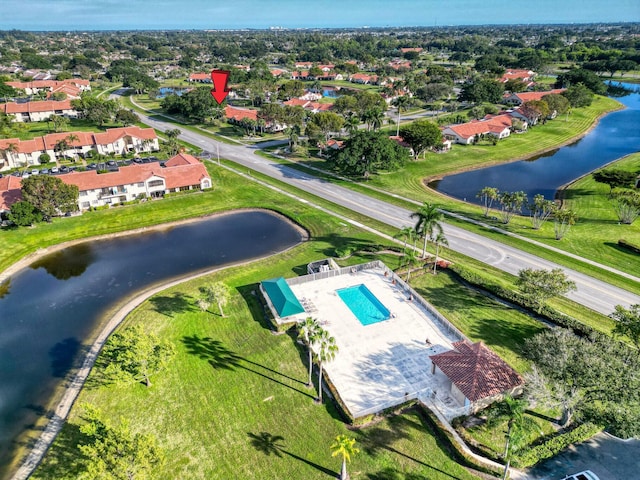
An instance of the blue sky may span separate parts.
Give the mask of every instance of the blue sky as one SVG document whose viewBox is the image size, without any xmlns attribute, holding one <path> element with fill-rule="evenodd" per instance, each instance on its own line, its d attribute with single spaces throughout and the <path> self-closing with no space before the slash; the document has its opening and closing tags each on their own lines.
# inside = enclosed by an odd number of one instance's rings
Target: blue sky
<svg viewBox="0 0 640 480">
<path fill-rule="evenodd" d="M 0 29 L 47 30 L 155 29 L 220 29 L 284 27 L 289 28 L 334 27 L 360 27 L 509 24 L 624 22 L 640 22 L 640 2 L 636 0 L 367 0 L 181 0 L 1 0 Z"/>
</svg>

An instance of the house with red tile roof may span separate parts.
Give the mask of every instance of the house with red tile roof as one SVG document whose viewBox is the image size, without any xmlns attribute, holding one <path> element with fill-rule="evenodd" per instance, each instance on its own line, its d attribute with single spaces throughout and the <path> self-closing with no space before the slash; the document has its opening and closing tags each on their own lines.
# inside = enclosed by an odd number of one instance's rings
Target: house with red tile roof
<svg viewBox="0 0 640 480">
<path fill-rule="evenodd" d="M 294 64 L 295 68 L 304 69 L 310 69 L 313 65 L 313 63 L 311 62 L 297 62 Z"/>
<path fill-rule="evenodd" d="M 316 113 L 322 111 L 327 111 L 331 109 L 333 105 L 329 103 L 322 103 L 316 102 L 302 98 L 294 98 L 287 101 L 283 102 L 284 105 L 293 106 L 300 106 L 306 110 Z"/>
<path fill-rule="evenodd" d="M 56 89 L 64 85 L 70 85 L 78 88 L 81 92 L 91 90 L 89 80 L 79 79 L 67 79 L 62 81 L 52 80 L 39 80 L 28 82 L 6 82 L 6 84 L 16 89 L 24 90 L 27 95 L 33 95 L 43 91 L 52 92 Z"/>
<path fill-rule="evenodd" d="M 55 93 L 64 93 L 67 99 L 79 99 L 81 96 L 82 90 L 78 87 L 74 85 L 70 84 L 65 84 L 55 88 L 47 94 L 47 98 L 49 98 Z"/>
<path fill-rule="evenodd" d="M 361 73 L 352 74 L 349 78 L 349 81 L 353 83 L 364 84 L 377 84 L 378 80 L 378 75 L 372 75 Z"/>
<path fill-rule="evenodd" d="M 442 132 L 445 137 L 459 144 L 469 145 L 473 143 L 478 136 L 485 135 L 491 135 L 499 139 L 507 138 L 511 132 L 511 128 L 513 124 L 513 118 L 508 114 L 503 114 L 489 117 L 482 120 L 475 120 L 464 124 L 450 125 L 444 128 Z"/>
<path fill-rule="evenodd" d="M 529 101 L 537 100 L 541 100 L 545 95 L 555 94 L 559 94 L 563 93 L 567 89 L 554 89 L 550 91 L 530 92 L 522 92 L 518 93 L 506 94 L 503 98 L 504 103 L 512 105 L 520 105 Z"/>
<path fill-rule="evenodd" d="M 157 162 L 146 164 L 133 164 L 129 166 L 121 167 L 116 172 L 98 173 L 94 170 L 79 172 L 72 172 L 59 177 L 65 183 L 78 186 L 79 192 L 78 205 L 81 210 L 104 205 L 111 205 L 134 200 L 143 196 L 153 198 L 161 197 L 168 193 L 177 192 L 185 190 L 204 190 L 212 187 L 211 179 L 205 167 L 198 159 L 185 153 L 181 153 L 170 159 L 163 166 Z"/>
<path fill-rule="evenodd" d="M 473 343 L 465 340 L 453 343 L 454 349 L 429 356 L 432 363 L 432 374 L 442 373 L 449 380 L 445 388 L 450 390 L 450 394 L 458 403 L 475 411 L 482 409 L 494 401 L 498 400 L 506 394 L 516 395 L 520 393 L 524 382 L 522 377 L 496 354 L 489 349 L 481 342 Z"/>
<path fill-rule="evenodd" d="M 419 47 L 403 47 L 405 48 L 401 48 L 400 50 L 402 53 L 413 52 L 419 53 L 423 51 L 423 48 Z"/>
<path fill-rule="evenodd" d="M 210 73 L 201 72 L 197 72 L 195 73 L 191 73 L 188 78 L 189 83 L 190 82 L 205 83 L 212 83 L 212 81 Z"/>
<path fill-rule="evenodd" d="M 278 77 L 287 75 L 289 73 L 285 70 L 276 68 L 272 68 L 271 70 L 270 68 L 270 72 L 274 77 Z"/>
<path fill-rule="evenodd" d="M 156 134 L 153 128 L 141 128 L 137 126 L 130 126 L 128 127 L 115 128 L 107 129 L 105 132 L 93 134 L 95 148 L 99 154 L 124 154 L 132 152 L 138 153 L 155 151 L 159 151 L 159 142 Z"/>
<path fill-rule="evenodd" d="M 21 188 L 21 178 L 8 175 L 0 179 L 0 214 L 9 211 L 11 206 L 22 199 Z"/>
<path fill-rule="evenodd" d="M 165 162 L 163 167 L 159 162 L 144 164 L 134 164 L 120 168 L 114 172 L 102 173 L 92 170 L 81 172 L 71 172 L 58 177 L 66 184 L 78 186 L 79 191 L 78 204 L 79 210 L 131 201 L 143 197 L 159 198 L 169 193 L 187 190 L 204 190 L 212 187 L 211 179 L 204 165 L 196 158 L 185 153 L 180 153 Z M 10 210 L 11 205 L 21 199 L 21 178 L 8 175 L 0 179 L 0 213 Z"/>
<path fill-rule="evenodd" d="M 17 138 L 7 139 L 0 139 L 0 170 L 14 168 L 26 165 L 40 165 L 39 156 L 45 153 L 53 159 L 60 157 L 76 158 L 80 156 L 84 156 L 91 151 L 102 154 L 116 154 L 150 152 L 159 150 L 159 142 L 154 130 L 150 128 L 143 129 L 137 126 L 108 129 L 104 132 L 99 133 L 75 131 L 49 134 L 29 140 L 21 140 Z M 60 151 L 62 141 L 66 142 L 68 148 Z"/>
<path fill-rule="evenodd" d="M 46 121 L 53 115 L 57 115 L 76 118 L 79 114 L 71 105 L 71 100 L 65 100 L 61 101 L 36 101 L 19 103 L 11 102 L 0 104 L 0 111 L 12 116 L 12 122 L 29 122 Z"/>
<path fill-rule="evenodd" d="M 498 82 L 505 83 L 510 80 L 521 80 L 527 87 L 531 87 L 534 83 L 535 72 L 530 70 L 516 69 L 507 69 Z"/>
</svg>

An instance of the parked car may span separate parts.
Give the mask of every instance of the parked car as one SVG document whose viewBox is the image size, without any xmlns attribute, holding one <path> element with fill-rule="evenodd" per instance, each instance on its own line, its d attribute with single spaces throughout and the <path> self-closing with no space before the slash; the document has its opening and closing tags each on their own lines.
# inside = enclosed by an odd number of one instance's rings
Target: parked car
<svg viewBox="0 0 640 480">
<path fill-rule="evenodd" d="M 49 169 L 43 168 L 45 169 L 40 170 L 40 174 L 46 174 L 48 175 L 50 173 Z"/>
<path fill-rule="evenodd" d="M 50 171 L 51 171 L 52 175 L 53 174 L 59 173 L 59 168 L 57 167 L 52 167 Z"/>
<path fill-rule="evenodd" d="M 599 480 L 599 478 L 596 474 L 589 470 L 586 470 L 581 472 L 565 476 L 562 480 Z"/>
<path fill-rule="evenodd" d="M 92 163 L 86 166 L 88 167 L 86 168 L 91 169 L 96 169 L 97 167 L 98 166 L 94 163 Z"/>
<path fill-rule="evenodd" d="M 37 175 L 41 172 L 37 169 L 32 169 L 31 174 L 32 175 Z"/>
<path fill-rule="evenodd" d="M 64 165 L 59 168 L 59 171 L 65 173 L 69 171 L 69 167 L 68 167 L 65 165 Z"/>
</svg>

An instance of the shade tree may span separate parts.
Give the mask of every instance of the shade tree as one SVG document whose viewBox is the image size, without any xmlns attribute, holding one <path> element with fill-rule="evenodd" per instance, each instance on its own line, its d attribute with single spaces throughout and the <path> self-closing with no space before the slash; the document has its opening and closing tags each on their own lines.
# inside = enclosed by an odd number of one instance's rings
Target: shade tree
<svg viewBox="0 0 640 480">
<path fill-rule="evenodd" d="M 404 126 L 400 129 L 400 134 L 403 140 L 410 145 L 416 158 L 422 153 L 431 148 L 434 148 L 442 145 L 442 133 L 436 124 L 428 120 L 424 119 L 415 121 L 408 125 Z"/>
<path fill-rule="evenodd" d="M 382 170 L 391 171 L 396 170 L 405 164 L 409 157 L 409 151 L 403 147 L 383 133 L 377 132 L 358 131 L 345 141 L 343 148 L 331 153 L 330 160 L 336 169 L 348 175 L 367 177 Z"/>
<path fill-rule="evenodd" d="M 161 372 L 167 368 L 169 362 L 175 353 L 175 348 L 171 343 L 162 341 L 155 334 L 144 331 L 142 325 L 133 325 L 113 334 L 106 343 L 101 354 L 108 365 L 104 372 L 104 377 L 114 382 L 127 383 L 143 382 L 147 387 L 151 387 L 151 376 Z"/>
<path fill-rule="evenodd" d="M 60 178 L 48 175 L 36 175 L 23 179 L 21 189 L 23 200 L 30 203 L 41 213 L 44 220 L 49 221 L 53 216 L 66 213 L 73 212 L 78 210 L 77 202 L 79 194 L 79 190 L 77 186 L 64 183 Z"/>
<path fill-rule="evenodd" d="M 545 302 L 554 297 L 564 295 L 577 289 L 575 282 L 569 279 L 561 268 L 556 268 L 549 271 L 544 269 L 533 269 L 527 268 L 519 271 L 516 284 L 525 296 L 536 306 L 538 311 L 540 311 Z"/>
<path fill-rule="evenodd" d="M 638 350 L 638 354 L 640 355 L 640 304 L 635 304 L 627 308 L 621 305 L 616 305 L 614 312 L 609 315 L 616 323 L 612 331 L 615 336 L 625 336 L 629 338 Z"/>
</svg>

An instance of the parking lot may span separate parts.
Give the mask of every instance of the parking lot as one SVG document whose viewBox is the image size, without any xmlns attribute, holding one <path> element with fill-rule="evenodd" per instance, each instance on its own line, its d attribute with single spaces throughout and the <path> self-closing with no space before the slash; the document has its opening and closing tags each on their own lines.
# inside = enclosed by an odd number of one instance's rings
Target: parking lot
<svg viewBox="0 0 640 480">
<path fill-rule="evenodd" d="M 640 440 L 621 440 L 602 432 L 586 442 L 575 446 L 571 446 L 564 452 L 534 468 L 527 472 L 527 478 L 531 480 L 562 480 L 565 476 L 586 470 L 590 470 L 598 476 L 600 480 L 617 480 L 636 479 L 640 478 Z"/>
</svg>

